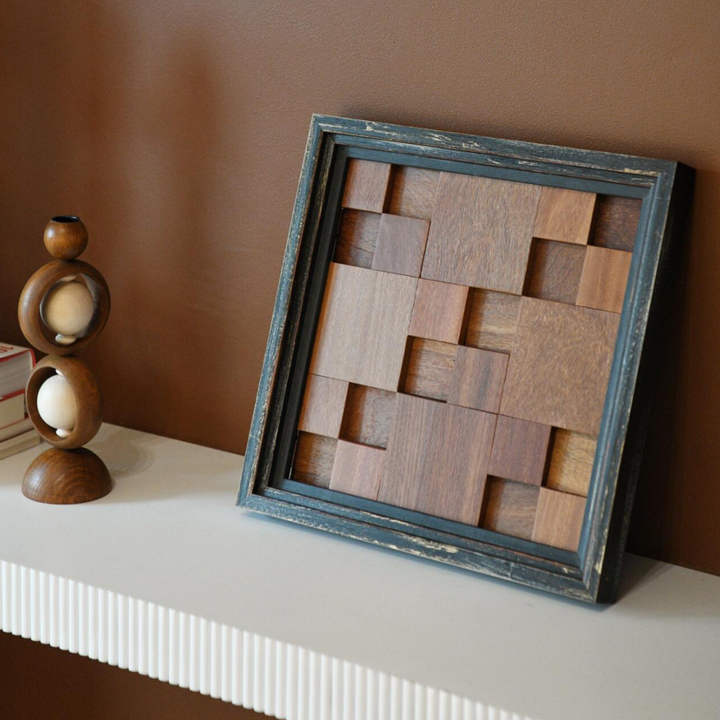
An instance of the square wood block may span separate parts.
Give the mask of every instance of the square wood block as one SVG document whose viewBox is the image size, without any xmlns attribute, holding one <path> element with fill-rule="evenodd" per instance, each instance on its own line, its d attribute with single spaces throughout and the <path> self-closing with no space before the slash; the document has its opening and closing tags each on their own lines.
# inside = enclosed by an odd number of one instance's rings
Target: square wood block
<svg viewBox="0 0 720 720">
<path fill-rule="evenodd" d="M 594 193 L 583 192 L 566 189 L 549 187 L 543 187 L 541 193 L 535 224 L 534 232 L 535 238 L 587 245 L 589 238 L 595 209 L 596 197 Z"/>
<path fill-rule="evenodd" d="M 447 398 L 448 403 L 493 413 L 499 412 L 507 368 L 508 355 L 464 346 L 457 347 L 453 371 Z"/>
<path fill-rule="evenodd" d="M 546 484 L 548 488 L 568 493 L 584 496 L 588 495 L 591 476 L 597 445 L 596 438 L 578 433 L 557 429 L 554 433 L 549 470 Z"/>
<path fill-rule="evenodd" d="M 310 374 L 307 380 L 301 413 L 297 430 L 337 438 L 340 432 L 348 390 L 347 382 Z"/>
<path fill-rule="evenodd" d="M 379 488 L 381 472 L 385 451 L 375 447 L 352 443 L 340 440 L 337 445 L 329 488 L 333 490 L 376 501 Z"/>
<path fill-rule="evenodd" d="M 466 331 L 469 306 L 468 302 L 469 287 L 421 279 L 418 284 L 409 333 L 416 337 L 456 344 L 460 342 Z"/>
<path fill-rule="evenodd" d="M 515 345 L 510 357 L 501 406 L 501 413 L 508 416 L 596 436 L 599 430 L 620 316 L 612 313 L 522 297 Z"/>
<path fill-rule="evenodd" d="M 496 416 L 487 413 L 406 395 L 399 395 L 396 413 L 384 461 L 378 500 L 396 506 L 476 526 L 479 522 Z"/>
<path fill-rule="evenodd" d="M 532 535 L 532 541 L 571 551 L 577 551 L 582 528 L 586 499 L 580 496 L 568 494 L 545 488 L 540 488 L 540 492 Z"/>
<path fill-rule="evenodd" d="M 550 426 L 499 415 L 497 421 L 488 473 L 501 478 L 540 486 L 543 480 L 548 459 L 548 452 L 552 427 Z"/>
<path fill-rule="evenodd" d="M 532 536 L 540 491 L 540 487 L 491 477 L 488 480 L 485 504 L 481 526 L 485 529 L 511 536 L 529 540 Z"/>
<path fill-rule="evenodd" d="M 336 242 L 334 257 L 334 262 L 366 268 L 372 267 L 380 226 L 381 214 L 348 209 L 342 211 Z"/>
<path fill-rule="evenodd" d="M 381 218 L 377 243 L 372 264 L 372 269 L 415 277 L 419 277 L 423 260 L 429 227 L 429 221 L 421 219 L 411 218 L 388 214 L 383 214 Z"/>
<path fill-rule="evenodd" d="M 348 392 L 343 421 L 340 434 L 341 439 L 353 442 L 382 448 L 386 448 L 395 413 L 396 401 L 396 393 L 365 386 L 350 384 Z"/>
<path fill-rule="evenodd" d="M 356 159 L 351 159 L 348 164 L 347 173 L 341 207 L 378 213 L 384 212 L 388 192 L 392 166 L 388 164 Z"/>
<path fill-rule="evenodd" d="M 417 279 L 350 266 L 331 263 L 328 275 L 311 364 L 310 372 L 314 374 L 392 391 L 397 390 L 405 354 L 406 341 L 415 295 Z"/>
<path fill-rule="evenodd" d="M 591 244 L 596 246 L 632 252 L 635 242 L 639 221 L 642 203 L 641 199 L 616 196 L 599 195 L 597 199 L 597 207 L 591 239 Z"/>
<path fill-rule="evenodd" d="M 396 166 L 395 170 L 389 209 L 391 214 L 431 220 L 436 198 L 440 172 L 426 169 L 407 166 Z"/>
<path fill-rule="evenodd" d="M 514 344 L 520 306 L 520 297 L 508 294 L 472 289 L 470 293 L 469 308 L 466 335 L 464 344 L 473 347 L 501 352 L 510 353 Z"/>
<path fill-rule="evenodd" d="M 408 341 L 407 355 L 400 388 L 403 393 L 444 401 L 448 400 L 448 395 L 453 377 L 456 355 L 459 349 L 457 345 L 419 338 L 410 337 Z"/>
<path fill-rule="evenodd" d="M 329 488 L 330 484 L 338 440 L 337 439 L 309 433 L 300 432 L 297 437 L 291 472 L 291 479 L 318 487 Z"/>
<path fill-rule="evenodd" d="M 631 253 L 599 247 L 591 246 L 587 248 L 577 299 L 578 305 L 617 313 L 621 313 L 632 257 Z"/>
<path fill-rule="evenodd" d="M 548 240 L 534 239 L 532 246 L 524 292 L 526 296 L 571 304 L 576 303 L 582 277 L 587 247 Z"/>
<path fill-rule="evenodd" d="M 520 295 L 522 292 L 540 194 L 540 186 L 458 174 L 441 173 L 422 272 L 423 278 Z"/>
</svg>

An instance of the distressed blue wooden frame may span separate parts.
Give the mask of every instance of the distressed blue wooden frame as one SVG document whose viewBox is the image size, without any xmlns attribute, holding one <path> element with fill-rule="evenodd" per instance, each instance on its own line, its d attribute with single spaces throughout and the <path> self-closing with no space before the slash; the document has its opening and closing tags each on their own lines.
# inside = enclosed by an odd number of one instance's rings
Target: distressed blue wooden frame
<svg viewBox="0 0 720 720">
<path fill-rule="evenodd" d="M 682 233 L 690 203 L 694 171 L 681 163 L 425 130 L 372 122 L 315 115 L 312 120 L 257 397 L 237 504 L 269 515 L 589 602 L 611 602 L 615 597 L 641 455 L 653 381 L 651 340 L 658 337 L 653 317 L 663 318 L 662 279 L 671 263 L 672 240 Z M 642 199 L 642 209 L 605 404 L 579 548 L 575 553 L 308 485 L 288 479 L 301 400 L 337 226 L 346 164 L 353 157 Z"/>
</svg>

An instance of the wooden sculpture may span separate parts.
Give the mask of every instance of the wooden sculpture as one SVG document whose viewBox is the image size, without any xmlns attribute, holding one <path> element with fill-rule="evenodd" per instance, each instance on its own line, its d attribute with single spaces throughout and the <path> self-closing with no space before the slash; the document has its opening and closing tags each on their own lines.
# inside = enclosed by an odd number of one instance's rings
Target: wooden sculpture
<svg viewBox="0 0 720 720">
<path fill-rule="evenodd" d="M 97 455 L 82 447 L 95 436 L 102 422 L 103 409 L 101 392 L 95 376 L 84 361 L 74 356 L 75 352 L 92 342 L 104 328 L 110 311 L 110 295 L 106 281 L 94 267 L 77 259 L 87 246 L 88 234 L 83 222 L 76 216 L 57 216 L 47 225 L 44 236 L 45 247 L 54 259 L 36 272 L 23 289 L 18 310 L 20 326 L 27 340 L 39 350 L 49 354 L 34 368 L 26 388 L 27 411 L 39 435 L 54 447 L 42 453 L 31 464 L 25 474 L 22 489 L 25 496 L 36 501 L 55 504 L 74 504 L 98 499 L 110 492 L 112 485 L 107 467 Z"/>
</svg>

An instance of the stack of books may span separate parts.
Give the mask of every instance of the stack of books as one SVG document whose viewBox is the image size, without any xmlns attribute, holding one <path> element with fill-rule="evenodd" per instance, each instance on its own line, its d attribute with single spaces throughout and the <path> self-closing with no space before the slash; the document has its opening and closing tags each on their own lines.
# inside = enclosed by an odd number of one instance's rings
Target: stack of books
<svg viewBox="0 0 720 720">
<path fill-rule="evenodd" d="M 0 460 L 11 455 L 39 444 L 40 438 L 26 412 L 25 387 L 35 363 L 35 358 L 32 350 L 3 343 L 0 343 Z"/>
</svg>

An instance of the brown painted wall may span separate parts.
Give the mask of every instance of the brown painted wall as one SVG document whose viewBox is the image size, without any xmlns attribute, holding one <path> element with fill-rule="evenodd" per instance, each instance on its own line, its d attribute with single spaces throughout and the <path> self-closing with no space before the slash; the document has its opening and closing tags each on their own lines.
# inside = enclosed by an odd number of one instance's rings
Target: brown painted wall
<svg viewBox="0 0 720 720">
<path fill-rule="evenodd" d="M 45 260 L 41 232 L 51 214 L 75 212 L 83 217 L 92 235 L 87 257 L 107 275 L 115 305 L 107 331 L 87 356 L 102 377 L 109 421 L 238 452 L 244 448 L 310 114 L 321 112 L 488 135 L 683 160 L 699 169 L 691 248 L 685 273 L 687 288 L 673 323 L 665 379 L 661 387 L 632 539 L 635 551 L 720 574 L 717 519 L 720 514 L 720 400 L 718 294 L 720 203 L 720 5 L 714 0 L 685 3 L 671 1 L 509 2 L 505 0 L 317 2 L 245 0 L 4 1 L 0 10 L 1 150 L 0 338 L 21 342 L 13 307 L 25 280 Z"/>
</svg>

